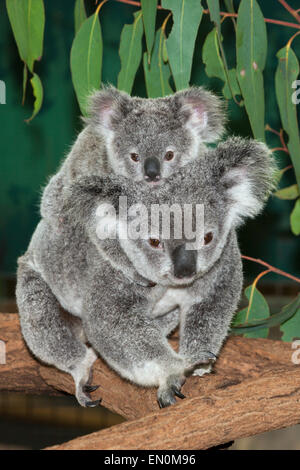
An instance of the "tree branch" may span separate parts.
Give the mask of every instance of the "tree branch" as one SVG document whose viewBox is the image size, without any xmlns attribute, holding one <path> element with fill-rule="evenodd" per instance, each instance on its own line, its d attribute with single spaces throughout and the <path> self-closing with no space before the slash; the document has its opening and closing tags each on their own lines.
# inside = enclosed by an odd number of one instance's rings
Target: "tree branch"
<svg viewBox="0 0 300 470">
<path fill-rule="evenodd" d="M 300 29 L 300 25 L 293 23 L 283 21 L 274 19 L 264 18 L 264 21 L 268 23 L 279 25 L 286 27 L 297 28 L 295 29 Z M 136 6 L 140 7 L 141 5 L 142 4 L 138 1 L 132 0 L 115 0 L 118 1 L 118 2 L 134 6 Z M 220 15 L 224 17 L 233 17 L 237 18 L 238 14 L 234 13 L 222 12 L 221 10 Z M 204 8 L 203 13 L 205 14 L 209 14 L 209 10 Z M 161 5 L 157 5 L 158 10 L 159 9 L 163 9 Z"/>
<path fill-rule="evenodd" d="M 227 341 L 215 366 L 216 373 L 202 377 L 189 377 L 183 388 L 183 392 L 188 398 L 209 395 L 213 390 L 224 389 L 235 383 L 239 383 L 246 379 L 257 377 L 266 371 L 284 367 L 297 368 L 291 361 L 292 350 L 290 344 L 279 341 L 233 337 Z M 74 394 L 74 386 L 72 377 L 49 366 L 43 365 L 33 358 L 26 347 L 22 338 L 17 314 L 0 314 L 0 339 L 6 343 L 6 365 L 0 365 L 0 390 L 30 393 L 58 394 L 62 392 Z M 93 393 L 93 400 L 102 397 L 103 406 L 129 419 L 135 419 L 157 411 L 156 390 L 152 389 L 141 388 L 122 379 L 106 365 L 100 358 L 95 364 L 93 374 L 93 383 L 101 385 L 99 389 Z M 174 337 L 172 344 L 176 350 L 178 338 Z"/>
<path fill-rule="evenodd" d="M 298 283 L 300 283 L 300 278 L 299 278 L 288 273 L 279 269 L 274 267 L 268 263 L 262 260 L 258 259 L 243 255 L 241 255 L 242 258 L 262 265 L 267 267 L 273 272 L 288 278 Z"/>
<path fill-rule="evenodd" d="M 48 448 L 52 450 L 145 449 L 184 450 L 205 449 L 237 439 L 280 428 L 297 424 L 300 420 L 300 375 L 298 369 L 287 369 L 283 367 L 273 371 L 269 371 L 254 379 L 246 380 L 241 383 L 218 388 L 206 394 L 188 400 L 184 400 L 177 405 L 151 414 L 137 420 L 120 424 L 105 430 L 81 437 L 66 443 Z"/>
<path fill-rule="evenodd" d="M 298 11 L 293 9 L 290 5 L 289 6 L 285 0 L 278 0 L 285 9 L 300 23 L 300 18 L 298 14 Z"/>
</svg>

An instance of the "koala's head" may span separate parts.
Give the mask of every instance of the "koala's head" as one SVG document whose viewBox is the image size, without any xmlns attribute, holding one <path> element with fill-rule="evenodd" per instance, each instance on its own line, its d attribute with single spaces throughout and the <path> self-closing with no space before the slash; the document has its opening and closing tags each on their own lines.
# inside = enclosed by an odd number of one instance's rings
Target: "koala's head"
<svg viewBox="0 0 300 470">
<path fill-rule="evenodd" d="M 217 150 L 209 150 L 206 156 L 182 168 L 154 193 L 139 185 L 124 186 L 121 193 L 128 196 L 128 204 L 135 202 L 143 202 L 147 210 L 135 209 L 129 213 L 129 222 L 133 222 L 133 227 L 148 223 L 153 204 L 168 204 L 169 208 L 175 204 L 183 211 L 176 217 L 171 217 L 171 225 L 170 236 L 166 237 L 161 227 L 150 226 L 148 238 L 128 238 L 120 240 L 123 249 L 139 274 L 155 283 L 168 286 L 188 285 L 207 272 L 220 257 L 234 230 L 248 217 L 252 218 L 260 212 L 268 195 L 273 187 L 275 165 L 266 146 L 259 142 L 236 138 L 233 138 L 218 146 Z M 193 211 L 192 230 L 202 237 L 194 248 L 189 243 L 198 241 L 187 236 L 184 220 L 186 206 L 204 205 L 204 225 L 197 221 L 197 211 Z M 185 230 L 175 233 L 175 223 L 182 222 Z"/>
<path fill-rule="evenodd" d="M 204 143 L 215 142 L 223 134 L 225 117 L 222 103 L 220 99 L 209 91 L 196 87 L 181 91 L 165 98 L 147 99 L 133 97 L 112 87 L 108 87 L 92 95 L 90 99 L 90 116 L 88 120 L 94 127 L 95 131 L 100 133 L 105 140 L 108 159 L 114 173 L 127 177 L 134 181 L 142 181 L 152 185 L 157 184 L 172 174 L 174 170 L 199 156 L 201 148 L 205 150 Z"/>
</svg>

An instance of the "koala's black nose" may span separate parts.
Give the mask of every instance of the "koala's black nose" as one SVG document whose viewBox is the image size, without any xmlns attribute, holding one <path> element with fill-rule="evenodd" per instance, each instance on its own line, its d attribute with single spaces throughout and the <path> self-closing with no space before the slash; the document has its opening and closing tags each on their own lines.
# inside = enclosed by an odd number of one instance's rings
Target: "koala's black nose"
<svg viewBox="0 0 300 470">
<path fill-rule="evenodd" d="M 186 250 L 185 246 L 184 244 L 177 247 L 172 253 L 172 257 L 174 268 L 174 276 L 178 278 L 190 277 L 196 274 L 197 250 Z"/>
<path fill-rule="evenodd" d="M 148 181 L 158 181 L 160 178 L 160 163 L 158 159 L 154 157 L 150 157 L 146 159 L 144 164 L 145 178 Z"/>
</svg>

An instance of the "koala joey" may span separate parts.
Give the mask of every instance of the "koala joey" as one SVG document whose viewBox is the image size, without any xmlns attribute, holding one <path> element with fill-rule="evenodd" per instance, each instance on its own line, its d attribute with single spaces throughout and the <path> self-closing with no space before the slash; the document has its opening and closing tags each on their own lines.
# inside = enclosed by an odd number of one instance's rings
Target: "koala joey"
<svg viewBox="0 0 300 470">
<path fill-rule="evenodd" d="M 225 116 L 223 103 L 217 96 L 201 87 L 190 88 L 163 98 L 145 99 L 130 96 L 126 93 L 109 86 L 93 94 L 90 98 L 89 117 L 84 120 L 86 125 L 78 137 L 58 173 L 51 178 L 43 194 L 41 208 L 42 218 L 50 217 L 55 214 L 64 190 L 84 176 L 122 175 L 134 181 L 140 181 L 150 186 L 159 185 L 180 167 L 197 158 L 206 151 L 206 143 L 214 142 L 221 137 L 224 131 Z"/>
<path fill-rule="evenodd" d="M 181 168 L 154 191 L 123 176 L 87 176 L 70 186 L 64 197 L 62 211 L 66 220 L 59 231 L 54 229 L 49 219 L 42 219 L 38 225 L 27 251 L 18 261 L 17 299 L 23 336 L 30 350 L 41 360 L 71 374 L 75 382 L 77 399 L 82 406 L 95 406 L 99 401 L 92 401 L 88 393 L 96 388 L 90 385 L 92 365 L 98 354 L 122 377 L 142 386 L 157 386 L 159 406 L 168 406 L 176 401 L 176 396 L 183 398 L 181 387 L 189 373 L 204 375 L 215 360 L 225 339 L 240 296 L 242 285 L 242 267 L 235 229 L 246 219 L 260 212 L 271 189 L 274 164 L 264 144 L 237 138 L 233 138 L 208 151 L 206 155 Z M 117 238 L 111 248 L 123 253 L 123 257 L 111 259 L 113 251 L 106 253 L 106 241 L 99 238 L 97 231 L 103 220 L 97 216 L 99 204 L 108 203 L 118 210 L 119 196 L 127 196 L 128 207 L 141 200 L 148 209 L 154 204 L 178 204 L 180 208 L 189 203 L 204 204 L 204 244 L 199 249 L 187 250 L 186 235 L 161 238 L 159 234 L 150 232 L 148 239 Z M 179 351 L 175 352 L 168 343 L 167 336 L 179 325 L 180 338 Z M 151 282 L 151 287 L 144 287 L 132 280 L 132 269 Z M 113 223 L 117 233 L 120 234 L 123 222 L 117 219 Z M 69 313 L 63 313 L 61 306 Z"/>
</svg>

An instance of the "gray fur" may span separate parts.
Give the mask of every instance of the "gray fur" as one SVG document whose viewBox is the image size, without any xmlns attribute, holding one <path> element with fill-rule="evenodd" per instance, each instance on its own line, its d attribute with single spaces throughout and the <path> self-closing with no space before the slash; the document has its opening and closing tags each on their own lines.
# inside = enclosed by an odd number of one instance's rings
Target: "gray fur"
<svg viewBox="0 0 300 470">
<path fill-rule="evenodd" d="M 42 217 L 54 215 L 61 204 L 62 191 L 83 176 L 103 176 L 109 174 L 123 175 L 135 181 L 144 181 L 144 163 L 147 158 L 154 157 L 160 161 L 161 182 L 182 166 L 203 154 L 206 149 L 205 143 L 216 141 L 224 133 L 225 116 L 223 102 L 215 95 L 199 86 L 181 91 L 165 98 L 145 99 L 130 96 L 126 93 L 109 86 L 93 94 L 90 98 L 90 117 L 84 120 L 86 125 L 79 135 L 57 174 L 51 178 L 44 192 L 41 207 Z M 168 162 L 164 157 L 168 150 L 174 151 L 174 158 Z M 132 161 L 130 153 L 137 153 L 140 158 L 139 162 Z"/>
<path fill-rule="evenodd" d="M 208 150 L 206 155 L 181 169 L 155 190 L 120 176 L 84 176 L 62 193 L 64 198 L 54 203 L 56 213 L 46 211 L 33 236 L 27 252 L 19 260 L 17 289 L 16 293 L 23 335 L 31 351 L 43 361 L 72 374 L 76 385 L 76 396 L 82 406 L 94 406 L 84 388 L 91 378 L 90 372 L 97 353 L 123 377 L 142 386 L 158 386 L 158 400 L 162 407 L 174 403 L 187 374 L 193 372 L 198 375 L 208 372 L 212 358 L 219 353 L 238 302 L 242 286 L 242 268 L 235 229 L 245 217 L 252 217 L 261 211 L 264 202 L 272 187 L 273 164 L 266 146 L 257 142 L 234 138 L 218 146 L 217 150 Z M 205 230 L 215 234 L 212 242 L 197 251 L 197 274 L 186 280 L 175 279 L 172 261 L 173 249 L 187 240 L 162 240 L 162 249 L 151 248 L 147 240 L 100 240 L 96 234 L 97 223 L 96 210 L 100 203 L 109 202 L 117 207 L 120 195 L 127 196 L 129 205 L 142 201 L 149 207 L 152 203 L 169 204 L 203 203 L 205 207 Z M 167 335 L 180 323 L 180 346 L 178 354 L 167 343 Z M 71 315 L 63 314 L 62 307 Z M 146 282 L 136 282 L 140 278 Z"/>
</svg>

